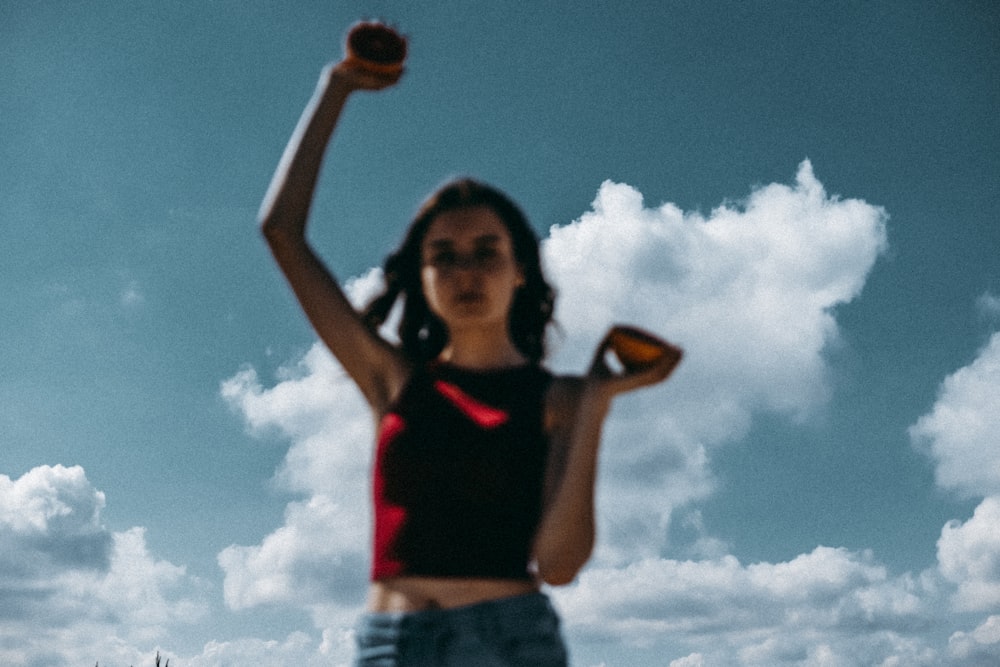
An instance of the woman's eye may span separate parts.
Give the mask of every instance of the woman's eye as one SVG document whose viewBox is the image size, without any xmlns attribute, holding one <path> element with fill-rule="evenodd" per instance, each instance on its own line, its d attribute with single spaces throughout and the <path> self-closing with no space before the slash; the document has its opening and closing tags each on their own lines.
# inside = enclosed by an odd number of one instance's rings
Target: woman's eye
<svg viewBox="0 0 1000 667">
<path fill-rule="evenodd" d="M 434 266 L 441 267 L 447 267 L 454 266 L 457 262 L 457 254 L 450 252 L 443 252 L 435 254 L 430 261 Z"/>
<path fill-rule="evenodd" d="M 481 263 L 494 260 L 498 255 L 497 249 L 491 248 L 479 248 L 475 254 L 475 259 Z"/>
<path fill-rule="evenodd" d="M 430 265 L 440 269 L 454 269 L 460 267 L 489 269 L 497 265 L 503 257 L 500 250 L 489 245 L 472 250 L 468 255 L 449 250 L 442 250 L 431 255 L 427 262 Z"/>
</svg>

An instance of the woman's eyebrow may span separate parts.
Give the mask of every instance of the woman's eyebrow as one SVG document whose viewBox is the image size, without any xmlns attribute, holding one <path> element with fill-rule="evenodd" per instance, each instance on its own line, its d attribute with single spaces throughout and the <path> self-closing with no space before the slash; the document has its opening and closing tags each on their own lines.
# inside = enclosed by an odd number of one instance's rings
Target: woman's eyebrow
<svg viewBox="0 0 1000 667">
<path fill-rule="evenodd" d="M 429 239 L 425 242 L 427 247 L 431 249 L 452 249 L 455 245 L 455 241 L 450 238 L 439 238 L 437 239 Z M 502 238 L 500 235 L 491 233 L 475 237 L 473 241 L 475 245 L 494 245 L 500 243 Z"/>
</svg>

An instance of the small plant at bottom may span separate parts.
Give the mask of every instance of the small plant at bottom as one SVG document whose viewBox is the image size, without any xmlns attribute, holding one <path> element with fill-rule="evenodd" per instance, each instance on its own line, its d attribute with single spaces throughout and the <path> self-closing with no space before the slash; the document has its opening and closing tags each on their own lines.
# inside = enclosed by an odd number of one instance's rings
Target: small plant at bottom
<svg viewBox="0 0 1000 667">
<path fill-rule="evenodd" d="M 155 664 L 154 662 L 155 667 L 161 667 L 161 657 L 158 650 L 155 657 Z M 169 658 L 163 663 L 162 667 L 169 667 Z M 95 663 L 95 667 L 100 667 L 99 662 Z"/>
</svg>

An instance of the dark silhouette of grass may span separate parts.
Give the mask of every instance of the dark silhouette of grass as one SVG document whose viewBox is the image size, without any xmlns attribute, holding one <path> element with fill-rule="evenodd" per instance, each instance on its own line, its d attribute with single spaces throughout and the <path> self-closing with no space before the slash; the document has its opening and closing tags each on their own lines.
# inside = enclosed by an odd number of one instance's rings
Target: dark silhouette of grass
<svg viewBox="0 0 1000 667">
<path fill-rule="evenodd" d="M 161 657 L 158 651 L 155 657 L 155 667 L 161 667 Z M 169 667 L 169 658 L 163 663 L 162 667 Z M 95 667 L 100 667 L 99 662 L 95 663 Z"/>
</svg>

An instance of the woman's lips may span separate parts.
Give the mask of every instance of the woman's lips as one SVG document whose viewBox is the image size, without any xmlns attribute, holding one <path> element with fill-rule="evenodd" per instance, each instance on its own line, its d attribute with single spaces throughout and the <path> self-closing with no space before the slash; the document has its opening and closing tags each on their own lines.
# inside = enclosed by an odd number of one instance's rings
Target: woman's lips
<svg viewBox="0 0 1000 667">
<path fill-rule="evenodd" d="M 478 303 L 485 298 L 483 293 L 478 291 L 466 291 L 458 294 L 456 301 L 462 304 L 471 304 Z"/>
</svg>

